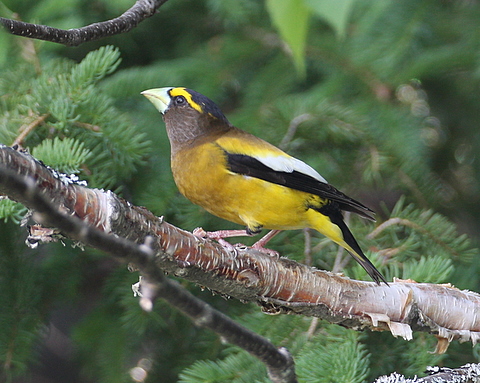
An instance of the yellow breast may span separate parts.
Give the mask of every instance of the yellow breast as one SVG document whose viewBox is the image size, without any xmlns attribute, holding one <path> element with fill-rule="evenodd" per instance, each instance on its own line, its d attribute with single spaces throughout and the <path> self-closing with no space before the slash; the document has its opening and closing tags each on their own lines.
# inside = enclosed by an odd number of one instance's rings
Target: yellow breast
<svg viewBox="0 0 480 383">
<path fill-rule="evenodd" d="M 222 148 L 213 142 L 208 142 L 181 150 L 172 158 L 172 169 L 175 181 L 181 193 L 191 201 L 201 206 L 211 213 L 224 219 L 247 226 L 253 230 L 260 227 L 282 230 L 297 229 L 310 226 L 307 211 L 312 204 L 321 206 L 324 202 L 319 197 L 268 182 L 255 178 L 234 173 L 228 170 L 226 156 Z"/>
</svg>

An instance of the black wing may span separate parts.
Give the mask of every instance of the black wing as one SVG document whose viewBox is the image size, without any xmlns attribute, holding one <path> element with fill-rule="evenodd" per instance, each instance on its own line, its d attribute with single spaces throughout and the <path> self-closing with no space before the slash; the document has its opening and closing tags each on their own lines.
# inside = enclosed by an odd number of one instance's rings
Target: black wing
<svg viewBox="0 0 480 383">
<path fill-rule="evenodd" d="M 227 165 L 232 172 L 257 178 L 293 189 L 317 195 L 322 198 L 336 202 L 341 210 L 353 212 L 367 219 L 374 220 L 374 212 L 370 209 L 359 202 L 347 196 L 329 184 L 320 181 L 306 174 L 297 171 L 289 172 L 276 171 L 267 166 L 260 161 L 248 155 L 226 153 L 227 161 Z"/>
</svg>

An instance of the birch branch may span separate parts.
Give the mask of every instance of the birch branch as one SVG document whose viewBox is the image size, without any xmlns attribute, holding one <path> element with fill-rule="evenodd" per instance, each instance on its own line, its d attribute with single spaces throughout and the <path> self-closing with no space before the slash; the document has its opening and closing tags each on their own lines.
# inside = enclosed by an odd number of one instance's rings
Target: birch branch
<svg viewBox="0 0 480 383">
<path fill-rule="evenodd" d="M 480 382 L 480 364 L 467 364 L 458 368 L 454 369 L 443 367 L 427 367 L 428 376 L 422 378 L 416 377 L 410 379 L 400 374 L 396 373 L 386 376 L 382 376 L 375 380 L 374 383 L 476 383 Z"/>
<path fill-rule="evenodd" d="M 64 205 L 59 210 L 48 198 L 48 193 L 42 193 L 38 187 L 37 181 L 46 182 L 53 181 L 40 177 L 36 179 L 27 175 L 21 175 L 5 167 L 0 162 L 0 189 L 15 190 L 15 195 L 18 200 L 25 201 L 27 205 L 34 209 L 33 217 L 39 222 L 46 225 L 54 225 L 70 238 L 101 250 L 121 261 L 134 263 L 143 276 L 140 280 L 140 288 L 142 296 L 140 303 L 143 309 L 150 311 L 153 306 L 153 301 L 159 296 L 191 318 L 197 326 L 208 328 L 224 338 L 225 340 L 246 350 L 266 365 L 269 377 L 273 383 L 297 383 L 293 358 L 287 349 L 283 347 L 278 349 L 267 339 L 242 326 L 193 295 L 176 282 L 165 277 L 162 271 L 155 262 L 155 255 L 151 247 L 151 237 L 146 236 L 144 244 L 139 245 L 127 239 L 110 234 L 87 223 L 85 218 L 76 217 L 74 212 L 67 212 Z M 31 165 L 47 171 L 44 175 L 48 175 L 49 170 L 40 163 L 27 155 L 22 158 L 28 161 L 21 165 Z M 52 233 L 52 230 L 47 230 L 37 227 L 36 233 Z M 67 178 L 63 178 L 61 182 L 67 185 L 75 185 Z M 11 164 L 22 157 L 13 157 Z M 90 214 L 89 209 L 85 209 L 84 213 Z M 79 200 L 86 196 L 79 196 Z M 82 202 L 82 207 L 87 207 Z"/>
<path fill-rule="evenodd" d="M 77 217 L 100 231 L 142 244 L 152 237 L 151 247 L 155 255 L 155 264 L 159 269 L 203 286 L 221 294 L 248 302 L 256 302 L 267 313 L 284 313 L 314 316 L 354 329 L 370 329 L 376 331 L 388 331 L 407 340 L 412 339 L 413 331 L 429 332 L 438 338 L 436 352 L 444 353 L 452 340 L 477 342 L 480 337 L 480 294 L 468 291 L 462 291 L 450 285 L 438 285 L 396 280 L 388 286 L 384 285 L 379 286 L 372 282 L 355 281 L 342 276 L 303 265 L 284 257 L 278 259 L 246 247 L 237 247 L 234 252 L 230 252 L 215 242 L 199 238 L 164 221 L 143 208 L 134 206 L 121 199 L 112 192 L 92 189 L 62 180 L 60 176 L 27 154 L 4 146 L 0 150 L 0 164 L 15 172 L 32 178 L 36 186 L 61 211 Z M 1 181 L 0 192 L 30 208 L 32 202 L 7 183 Z M 37 234 L 30 239 L 48 241 L 52 238 Z M 98 247 L 95 243 L 84 241 L 87 246 Z"/>
</svg>

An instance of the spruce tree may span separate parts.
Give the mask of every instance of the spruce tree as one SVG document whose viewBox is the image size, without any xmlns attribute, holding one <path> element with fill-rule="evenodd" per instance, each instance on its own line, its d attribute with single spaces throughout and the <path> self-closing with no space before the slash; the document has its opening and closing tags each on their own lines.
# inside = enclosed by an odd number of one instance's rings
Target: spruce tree
<svg viewBox="0 0 480 383">
<path fill-rule="evenodd" d="M 169 167 L 169 145 L 160 116 L 139 94 L 142 90 L 164 86 L 185 86 L 205 94 L 220 105 L 233 124 L 279 146 L 317 169 L 329 182 L 377 211 L 376 224 L 351 217 L 349 224 L 366 253 L 389 281 L 394 277 L 428 283 L 450 283 L 460 288 L 479 292 L 477 234 L 480 226 L 478 161 L 479 83 L 480 6 L 475 2 L 393 1 L 339 1 L 289 0 L 260 2 L 255 0 L 193 2 L 184 0 L 170 0 L 157 14 L 128 33 L 72 48 L 0 33 L 0 144 L 18 144 L 56 171 L 75 175 L 92 187 L 114 191 L 132 203 L 143 206 L 184 230 L 238 228 L 214 217 L 180 196 L 174 184 Z M 129 372 L 137 365 L 146 368 L 149 382 L 267 382 L 265 366 L 246 352 L 227 344 L 207 330 L 200 329 L 171 306 L 158 299 L 152 312 L 144 313 L 130 289 L 139 277 L 98 252 L 69 241 L 30 248 L 24 244 L 29 215 L 23 206 L 3 197 L 0 203 L 0 341 L 1 381 L 19 382 L 46 376 L 53 382 L 130 382 Z M 288 315 L 266 316 L 257 306 L 223 298 L 180 280 L 191 292 L 250 329 L 291 350 L 300 382 L 363 382 L 396 371 L 409 376 L 422 375 L 429 364 L 453 367 L 478 362 L 478 347 L 453 341 L 445 355 L 432 354 L 437 340 L 433 335 L 417 332 L 409 343 L 388 333 L 359 332 L 307 317 Z M 132 4 L 108 2 L 22 1 L 0 3 L 0 16 L 14 18 L 14 11 L 23 20 L 68 29 L 115 17 Z M 366 273 L 333 244 L 311 231 L 288 231 L 272 240 L 271 247 L 295 260 L 324 270 L 335 270 L 355 279 L 368 280 Z M 61 363 L 52 363 L 52 351 L 61 354 Z M 48 343 L 56 333 L 63 342 Z"/>
</svg>

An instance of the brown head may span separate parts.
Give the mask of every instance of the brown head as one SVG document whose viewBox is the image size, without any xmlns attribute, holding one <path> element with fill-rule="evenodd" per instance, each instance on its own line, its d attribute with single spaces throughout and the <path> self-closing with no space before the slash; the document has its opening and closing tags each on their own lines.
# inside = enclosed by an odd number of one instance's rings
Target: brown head
<svg viewBox="0 0 480 383">
<path fill-rule="evenodd" d="M 166 87 L 147 90 L 142 92 L 163 115 L 172 149 L 172 154 L 186 145 L 190 145 L 199 139 L 207 135 L 216 135 L 233 128 L 218 106 L 208 98 L 199 93 L 189 89 L 181 87 Z"/>
</svg>

